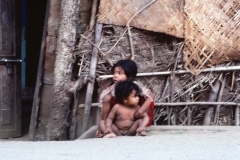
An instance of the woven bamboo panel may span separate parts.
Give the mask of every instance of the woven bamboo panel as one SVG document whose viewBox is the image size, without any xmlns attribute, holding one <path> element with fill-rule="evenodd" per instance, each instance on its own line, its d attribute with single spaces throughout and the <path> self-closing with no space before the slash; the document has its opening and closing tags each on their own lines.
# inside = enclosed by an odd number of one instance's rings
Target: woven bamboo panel
<svg viewBox="0 0 240 160">
<path fill-rule="evenodd" d="M 183 0 L 171 0 L 173 1 L 165 0 L 158 0 L 151 5 L 140 13 L 131 21 L 130 26 L 136 27 L 142 29 L 158 32 L 160 32 L 175 36 L 183 39 L 183 23 L 184 19 L 183 14 Z M 112 24 L 122 26 L 126 26 L 127 23 L 132 16 L 144 7 L 149 4 L 152 0 L 130 0 L 132 1 L 126 0 L 101 0 L 99 10 L 98 21 L 99 23 Z"/>
<path fill-rule="evenodd" d="M 240 0 L 187 0 L 185 2 L 185 24 L 184 22 L 185 31 L 184 35 L 185 41 L 185 46 L 183 52 L 184 53 L 183 57 L 186 69 L 189 69 L 192 73 L 196 75 L 200 73 L 206 67 L 232 60 L 240 60 Z"/>
</svg>

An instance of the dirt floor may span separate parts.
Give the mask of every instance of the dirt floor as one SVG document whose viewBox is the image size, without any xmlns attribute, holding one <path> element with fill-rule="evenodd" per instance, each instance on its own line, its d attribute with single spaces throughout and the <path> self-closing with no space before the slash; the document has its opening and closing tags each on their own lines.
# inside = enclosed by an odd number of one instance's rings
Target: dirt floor
<svg viewBox="0 0 240 160">
<path fill-rule="evenodd" d="M 9 160 L 17 159 L 20 160 L 43 160 L 51 160 L 55 159 L 62 160 L 86 160 L 113 160 L 111 159 L 123 160 L 127 159 L 134 160 L 170 159 L 199 160 L 213 159 L 222 160 L 236 160 L 240 159 L 239 151 L 240 143 L 240 127 L 216 127 L 198 126 L 200 127 L 191 126 L 191 128 L 183 126 L 154 126 L 149 128 L 149 135 L 145 137 L 128 137 L 106 138 L 100 138 L 78 139 L 74 141 L 48 142 L 38 142 L 14 141 L 4 140 L 0 141 L 0 146 L 1 150 L 0 155 L 0 159 Z"/>
</svg>

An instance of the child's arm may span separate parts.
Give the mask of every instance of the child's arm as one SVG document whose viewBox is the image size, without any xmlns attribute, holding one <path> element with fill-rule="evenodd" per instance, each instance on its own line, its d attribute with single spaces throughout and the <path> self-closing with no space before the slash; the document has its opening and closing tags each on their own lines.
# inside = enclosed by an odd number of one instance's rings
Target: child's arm
<svg viewBox="0 0 240 160">
<path fill-rule="evenodd" d="M 102 136 L 101 132 L 104 132 L 106 130 L 106 126 L 105 123 L 108 115 L 111 109 L 111 99 L 113 97 L 109 94 L 108 94 L 104 96 L 101 101 L 102 105 L 101 104 L 102 109 L 101 114 L 99 118 L 98 128 L 95 134 L 95 137 L 100 137 Z"/>
<path fill-rule="evenodd" d="M 104 132 L 105 134 L 112 133 L 112 131 L 111 126 L 114 119 L 117 111 L 118 105 L 115 105 L 111 110 L 106 120 L 106 128 Z"/>
<path fill-rule="evenodd" d="M 136 132 L 139 133 L 140 133 L 145 130 L 146 130 L 146 127 L 149 121 L 149 117 L 147 113 L 145 111 L 143 114 L 143 117 L 141 125 L 137 128 Z"/>
<path fill-rule="evenodd" d="M 99 125 L 99 129 L 104 132 L 106 128 L 105 123 L 108 116 L 110 112 L 111 108 L 111 100 L 112 96 L 108 94 L 109 95 L 107 95 L 103 98 L 102 107 L 102 112 L 100 116 Z"/>
<path fill-rule="evenodd" d="M 135 117 L 138 118 L 143 118 L 143 114 L 148 111 L 149 108 L 152 101 L 154 100 L 155 96 L 150 90 L 149 93 L 148 93 L 150 97 L 147 97 L 144 102 L 141 106 L 140 109 L 137 110 L 135 114 Z"/>
<path fill-rule="evenodd" d="M 105 121 L 106 120 L 102 120 L 102 114 L 99 119 L 98 128 L 95 133 L 95 137 L 97 138 L 101 138 L 102 137 L 105 130 L 106 130 Z"/>
</svg>

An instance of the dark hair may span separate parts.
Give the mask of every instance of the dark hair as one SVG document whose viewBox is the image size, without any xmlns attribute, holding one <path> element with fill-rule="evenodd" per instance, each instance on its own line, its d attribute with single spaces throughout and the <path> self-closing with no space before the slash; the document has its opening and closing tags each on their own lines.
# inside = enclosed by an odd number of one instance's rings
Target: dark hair
<svg viewBox="0 0 240 160">
<path fill-rule="evenodd" d="M 114 74 L 114 71 L 116 67 L 120 67 L 124 70 L 125 74 L 128 77 L 126 78 L 131 78 L 132 80 L 136 77 L 137 73 L 137 66 L 135 62 L 129 59 L 125 59 L 127 60 L 120 60 L 115 64 L 113 66 L 111 70 L 112 74 Z"/>
<path fill-rule="evenodd" d="M 123 104 L 124 99 L 129 97 L 129 96 L 134 89 L 136 92 L 136 94 L 140 93 L 140 89 L 137 84 L 136 85 L 133 81 L 129 80 L 124 80 L 126 81 L 121 81 L 116 85 L 115 90 L 115 95 L 117 103 Z"/>
</svg>

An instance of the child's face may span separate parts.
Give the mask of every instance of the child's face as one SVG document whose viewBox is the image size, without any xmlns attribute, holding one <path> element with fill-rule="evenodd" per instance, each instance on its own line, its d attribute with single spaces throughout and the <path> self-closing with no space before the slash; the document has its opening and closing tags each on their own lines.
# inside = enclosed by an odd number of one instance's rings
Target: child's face
<svg viewBox="0 0 240 160">
<path fill-rule="evenodd" d="M 137 95 L 135 90 L 133 90 L 127 99 L 124 100 L 125 105 L 132 106 L 136 106 L 139 102 L 139 98 L 138 93 Z"/>
<path fill-rule="evenodd" d="M 128 80 L 127 79 L 127 77 L 124 70 L 120 67 L 115 67 L 113 75 L 113 80 L 115 85 L 116 84 L 120 81 Z"/>
</svg>

